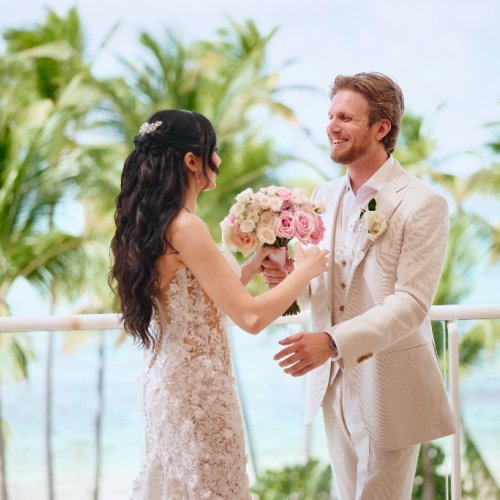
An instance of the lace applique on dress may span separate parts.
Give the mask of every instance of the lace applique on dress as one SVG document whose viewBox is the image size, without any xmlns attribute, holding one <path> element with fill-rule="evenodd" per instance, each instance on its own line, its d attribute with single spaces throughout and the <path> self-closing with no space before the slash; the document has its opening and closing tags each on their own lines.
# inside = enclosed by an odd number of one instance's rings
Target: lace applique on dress
<svg viewBox="0 0 500 500">
<path fill-rule="evenodd" d="M 146 429 L 146 455 L 142 472 L 134 484 L 132 500 L 198 500 L 205 499 L 249 500 L 243 429 L 232 370 L 228 338 L 224 325 L 225 317 L 203 290 L 188 268 L 182 268 L 177 270 L 168 290 L 158 302 L 159 314 L 155 316 L 154 325 L 159 335 L 154 352 L 148 352 L 145 359 L 141 393 Z"/>
</svg>

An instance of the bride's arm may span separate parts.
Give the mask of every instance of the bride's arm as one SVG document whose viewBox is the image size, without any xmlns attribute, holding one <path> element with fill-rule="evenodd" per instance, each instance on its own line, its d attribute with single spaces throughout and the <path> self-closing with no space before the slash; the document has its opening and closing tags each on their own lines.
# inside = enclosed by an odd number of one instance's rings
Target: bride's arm
<svg viewBox="0 0 500 500">
<path fill-rule="evenodd" d="M 326 266 L 324 252 L 315 247 L 304 251 L 302 263 L 297 259 L 296 270 L 279 285 L 263 294 L 256 297 L 252 297 L 232 270 L 213 241 L 207 227 L 198 217 L 191 214 L 184 214 L 175 221 L 171 234 L 171 241 L 174 248 L 179 252 L 178 256 L 193 273 L 195 277 L 208 295 L 238 326 L 251 333 L 258 333 L 286 310 L 300 292 L 312 278 L 325 270 Z"/>
</svg>

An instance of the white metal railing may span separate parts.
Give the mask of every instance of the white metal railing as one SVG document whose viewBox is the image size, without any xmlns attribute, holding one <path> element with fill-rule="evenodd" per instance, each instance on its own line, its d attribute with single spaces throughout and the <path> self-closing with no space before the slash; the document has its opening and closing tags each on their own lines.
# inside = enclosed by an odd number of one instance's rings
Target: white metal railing
<svg viewBox="0 0 500 500">
<path fill-rule="evenodd" d="M 500 319 L 500 305 L 443 305 L 432 307 L 430 313 L 431 320 L 448 321 L 448 369 L 450 400 L 457 422 L 457 432 L 453 435 L 452 446 L 451 473 L 451 499 L 456 500 L 461 500 L 461 485 L 460 430 L 460 404 L 459 381 L 459 341 L 456 320 Z M 83 330 L 110 330 L 121 329 L 122 325 L 119 314 L 98 314 L 39 316 L 20 316 L 0 317 L 0 332 L 72 331 Z M 272 324 L 307 324 L 309 320 L 309 311 L 292 316 L 281 317 Z"/>
<path fill-rule="evenodd" d="M 122 325 L 119 314 L 110 313 L 106 314 L 99 314 L 28 316 L 18 316 L 0 317 L 0 332 L 72 331 L 81 330 L 108 330 L 121 329 Z M 430 313 L 431 320 L 453 321 L 460 320 L 491 319 L 500 319 L 500 305 L 441 305 L 432 307 Z M 304 324 L 309 322 L 309 311 L 297 315 L 282 317 L 276 320 L 273 324 Z"/>
</svg>

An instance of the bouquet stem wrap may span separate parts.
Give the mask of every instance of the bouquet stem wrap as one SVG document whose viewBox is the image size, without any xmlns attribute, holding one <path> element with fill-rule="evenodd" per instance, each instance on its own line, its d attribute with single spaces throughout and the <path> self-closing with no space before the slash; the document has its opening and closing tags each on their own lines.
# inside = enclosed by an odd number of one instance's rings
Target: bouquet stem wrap
<svg viewBox="0 0 500 500">
<path fill-rule="evenodd" d="M 267 245 L 279 248 L 281 252 L 270 254 L 268 258 L 271 259 L 270 260 L 279 264 L 284 268 L 287 260 L 288 254 L 288 244 L 289 240 L 282 238 L 277 238 L 276 242 L 272 245 Z M 296 315 L 296 314 L 300 313 L 300 308 L 296 300 L 290 305 L 290 306 L 283 314 L 282 316 Z"/>
</svg>

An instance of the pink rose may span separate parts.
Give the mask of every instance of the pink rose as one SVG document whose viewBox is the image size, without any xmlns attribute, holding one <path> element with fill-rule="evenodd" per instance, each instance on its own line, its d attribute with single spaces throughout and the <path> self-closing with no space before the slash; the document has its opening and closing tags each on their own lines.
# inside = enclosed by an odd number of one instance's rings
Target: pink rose
<svg viewBox="0 0 500 500">
<path fill-rule="evenodd" d="M 275 231 L 277 235 L 284 238 L 291 239 L 295 236 L 295 221 L 294 214 L 288 211 L 283 211 L 276 220 L 275 225 Z"/>
<path fill-rule="evenodd" d="M 232 213 L 231 212 L 228 216 L 228 220 L 231 225 L 235 224 L 236 220 L 236 215 Z"/>
<path fill-rule="evenodd" d="M 289 200 L 284 200 L 282 204 L 281 209 L 283 211 L 288 211 L 292 213 L 295 213 L 297 210 L 297 206 Z"/>
<path fill-rule="evenodd" d="M 278 187 L 276 190 L 276 195 L 281 198 L 287 198 L 291 197 L 293 193 L 292 192 L 290 189 L 283 187 Z"/>
<path fill-rule="evenodd" d="M 295 214 L 296 235 L 302 243 L 307 243 L 312 232 L 314 228 L 314 217 L 306 212 L 298 211 Z"/>
<path fill-rule="evenodd" d="M 315 227 L 313 231 L 310 236 L 310 242 L 314 244 L 318 244 L 323 238 L 324 237 L 325 229 L 324 223 L 322 218 L 321 215 L 317 214 L 315 216 Z"/>
</svg>

